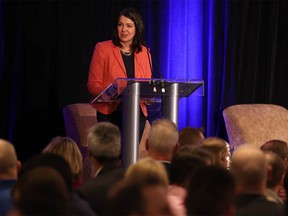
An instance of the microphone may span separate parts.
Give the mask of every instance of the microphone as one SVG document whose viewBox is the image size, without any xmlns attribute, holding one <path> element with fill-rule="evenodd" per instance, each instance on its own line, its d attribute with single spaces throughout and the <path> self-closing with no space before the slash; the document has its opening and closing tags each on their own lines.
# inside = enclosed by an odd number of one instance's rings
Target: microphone
<svg viewBox="0 0 288 216">
<path fill-rule="evenodd" d="M 152 57 L 152 59 L 157 70 L 156 69 L 157 74 L 159 77 L 160 78 L 161 92 L 164 93 L 166 92 L 165 87 L 165 83 L 164 83 L 162 74 L 159 69 L 159 67 L 152 55 L 150 51 L 150 48 L 145 44 L 147 43 L 143 43 L 144 47 L 145 46 L 147 50 L 147 54 L 150 66 L 151 73 L 152 77 L 153 80 L 154 77 L 153 68 L 151 60 Z M 157 91 L 157 89 L 154 80 L 152 84 L 153 86 L 153 92 L 156 93 Z"/>
<path fill-rule="evenodd" d="M 145 46 L 147 50 L 147 56 L 149 61 L 151 73 L 152 74 L 152 78 L 156 78 L 154 76 L 152 63 L 151 60 L 152 59 L 157 70 L 156 69 L 157 74 L 160 79 L 163 79 L 162 73 L 160 71 L 158 65 L 152 55 L 150 51 L 150 49 L 146 43 L 142 43 L 144 47 Z"/>
</svg>

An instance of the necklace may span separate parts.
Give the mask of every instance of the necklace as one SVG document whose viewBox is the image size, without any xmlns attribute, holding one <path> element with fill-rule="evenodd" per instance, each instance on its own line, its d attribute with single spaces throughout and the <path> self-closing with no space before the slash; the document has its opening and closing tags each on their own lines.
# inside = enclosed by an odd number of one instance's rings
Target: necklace
<svg viewBox="0 0 288 216">
<path fill-rule="evenodd" d="M 127 56 L 129 56 L 133 53 L 131 51 L 127 52 L 123 51 L 125 50 L 120 49 L 121 53 Z"/>
</svg>

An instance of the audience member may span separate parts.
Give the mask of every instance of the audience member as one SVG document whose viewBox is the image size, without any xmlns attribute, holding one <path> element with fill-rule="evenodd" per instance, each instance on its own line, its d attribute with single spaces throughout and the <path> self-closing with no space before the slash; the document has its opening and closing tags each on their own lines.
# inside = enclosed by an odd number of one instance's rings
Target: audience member
<svg viewBox="0 0 288 216">
<path fill-rule="evenodd" d="M 91 166 L 94 167 L 95 172 L 94 176 L 91 180 L 86 182 L 77 189 L 80 195 L 84 197 L 90 204 L 92 208 L 93 208 L 97 215 L 103 215 L 104 211 L 104 207 L 106 200 L 107 193 L 110 188 L 124 177 L 125 170 L 121 166 L 120 162 L 121 142 L 121 137 L 119 128 L 115 125 L 111 123 L 107 122 L 100 122 L 93 126 L 90 130 L 87 137 L 88 143 L 89 152 L 91 160 Z"/>
<path fill-rule="evenodd" d="M 235 192 L 235 183 L 233 178 L 229 171 L 220 167 L 210 166 L 199 169 L 194 176 L 190 183 L 187 198 L 185 203 L 187 210 L 187 215 L 208 216 L 222 215 L 223 216 L 234 216 L 235 210 L 234 204 Z"/>
<path fill-rule="evenodd" d="M 17 175 L 21 165 L 19 161 L 17 160 L 17 156 L 14 147 L 11 143 L 6 140 L 2 139 L 0 139 L 0 204 L 1 202 L 0 209 L 0 215 L 6 215 L 9 210 L 11 209 L 12 205 L 11 190 L 13 186 L 17 180 Z"/>
<path fill-rule="evenodd" d="M 8 215 L 46 215 L 69 215 L 67 206 L 68 196 L 68 192 L 67 187 L 61 175 L 54 169 L 50 167 L 39 167 L 24 173 L 19 179 L 14 186 L 12 194 L 13 198 L 13 203 L 15 207 Z"/>
<path fill-rule="evenodd" d="M 186 216 L 186 209 L 184 204 L 185 202 L 188 187 L 191 180 L 194 176 L 197 171 L 202 168 L 208 165 L 212 164 L 212 156 L 208 158 L 204 156 L 205 152 L 205 150 L 195 146 L 189 145 L 184 145 L 179 148 L 176 152 L 172 160 L 170 168 L 170 184 L 168 188 L 168 197 L 167 195 L 169 205 L 172 213 L 176 216 Z M 198 152 L 204 152 L 204 153 L 200 154 Z"/>
<path fill-rule="evenodd" d="M 169 207 L 167 201 L 167 197 L 168 177 L 164 167 L 162 163 L 153 159 L 149 157 L 147 157 L 138 161 L 127 169 L 122 185 L 117 186 L 110 191 L 110 201 L 108 204 L 107 212 L 112 215 L 122 215 L 118 212 L 126 211 L 131 215 L 147 215 L 151 216 L 164 215 L 170 215 Z M 129 205 L 136 205 L 123 208 L 123 206 L 119 205 L 121 202 L 124 206 L 124 202 Z M 134 200 L 131 203 L 131 199 L 136 199 Z M 131 214 L 132 212 L 135 214 Z"/>
<path fill-rule="evenodd" d="M 267 187 L 265 193 L 266 198 L 270 201 L 273 202 L 284 204 L 283 200 L 277 195 L 278 192 L 283 183 L 285 173 L 283 160 L 276 154 L 270 151 L 266 151 L 268 152 L 264 152 L 268 165 L 268 170 Z"/>
<path fill-rule="evenodd" d="M 33 157 L 31 159 L 24 163 L 19 173 L 19 179 L 21 179 L 24 174 L 36 168 L 47 167 L 55 169 L 63 178 L 69 193 L 68 202 L 68 213 L 74 215 L 87 215 L 91 216 L 95 215 L 94 211 L 93 211 L 88 202 L 81 198 L 73 189 L 73 178 L 72 174 L 71 169 L 67 161 L 61 156 L 56 154 L 50 153 L 46 153 L 44 154 L 40 154 Z"/>
<path fill-rule="evenodd" d="M 288 145 L 285 141 L 277 140 L 270 140 L 263 144 L 260 148 L 264 151 L 271 151 L 273 152 L 282 158 L 284 164 L 285 170 L 285 176 L 283 186 L 281 186 L 278 192 L 278 194 L 285 203 L 286 205 L 287 210 L 288 208 L 288 201 L 287 197 L 288 189 L 288 151 Z"/>
<path fill-rule="evenodd" d="M 268 141 L 261 146 L 260 149 L 264 151 L 271 151 L 273 152 L 282 158 L 283 161 L 285 161 L 286 168 L 288 163 L 287 159 L 288 155 L 288 145 L 285 141 L 279 140 L 271 140 L 269 141 Z"/>
<path fill-rule="evenodd" d="M 146 149 L 148 152 L 148 156 L 152 157 L 154 159 L 162 162 L 165 167 L 168 174 L 169 174 L 169 169 L 174 152 L 176 151 L 179 146 L 179 133 L 177 127 L 171 120 L 165 119 L 158 119 L 153 121 L 149 132 L 148 138 L 146 142 Z"/>
<path fill-rule="evenodd" d="M 179 131 L 179 142 L 180 146 L 187 145 L 196 145 L 196 146 L 200 145 L 205 138 L 204 133 L 202 128 L 185 127 Z"/>
<path fill-rule="evenodd" d="M 264 195 L 266 187 L 267 177 L 267 162 L 265 158 L 264 153 L 258 148 L 250 146 L 239 146 L 234 152 L 232 156 L 231 168 L 231 172 L 235 178 L 236 186 L 236 193 L 237 193 L 235 201 L 236 207 L 236 216 L 241 215 L 285 215 L 284 206 L 279 204 L 268 201 Z"/>
<path fill-rule="evenodd" d="M 107 207 L 105 213 L 106 216 L 112 215 L 116 215 L 135 216 L 135 215 L 142 216 L 147 215 L 146 210 L 146 204 L 141 191 L 141 186 L 140 186 L 136 184 L 132 184 L 122 180 L 115 185 L 111 189 L 108 193 L 107 202 Z"/>
<path fill-rule="evenodd" d="M 125 181 L 138 184 L 141 185 L 141 184 L 145 184 L 148 182 L 156 182 L 161 184 L 164 186 L 168 187 L 169 182 L 168 180 L 168 176 L 162 163 L 150 157 L 147 157 L 140 160 L 139 160 L 134 164 L 130 165 L 125 173 L 125 178 L 124 176 Z"/>
<path fill-rule="evenodd" d="M 61 156 L 67 161 L 70 166 L 73 176 L 73 187 L 74 189 L 78 188 L 81 184 L 81 174 L 83 170 L 83 160 L 82 155 L 77 145 L 71 138 L 67 137 L 56 137 L 51 140 L 51 141 L 45 148 L 42 153 L 53 153 Z"/>
<path fill-rule="evenodd" d="M 205 149 L 210 151 L 215 157 L 215 165 L 218 166 L 228 169 L 229 167 L 230 158 L 229 145 L 225 140 L 217 137 L 208 137 L 202 142 L 201 147 Z"/>
</svg>

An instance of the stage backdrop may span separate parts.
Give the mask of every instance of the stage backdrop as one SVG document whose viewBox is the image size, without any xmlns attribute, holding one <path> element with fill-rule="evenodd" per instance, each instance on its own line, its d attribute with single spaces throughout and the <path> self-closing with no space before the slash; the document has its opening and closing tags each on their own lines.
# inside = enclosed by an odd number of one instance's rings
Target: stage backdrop
<svg viewBox="0 0 288 216">
<path fill-rule="evenodd" d="M 20 159 L 24 160 L 41 151 L 54 136 L 65 135 L 62 113 L 63 106 L 74 103 L 88 102 L 90 98 L 86 88 L 89 65 L 93 50 L 96 42 L 110 39 L 113 32 L 112 28 L 113 22 L 120 9 L 131 6 L 139 10 L 145 22 L 147 42 L 153 55 L 154 73 L 168 79 L 200 79 L 205 81 L 204 96 L 199 96 L 199 92 L 180 100 L 179 121 L 179 129 L 188 126 L 204 128 L 206 136 L 218 136 L 226 139 L 225 129 L 222 114 L 223 109 L 229 105 L 241 103 L 273 103 L 288 107 L 287 92 L 288 49 L 287 14 L 288 7 L 286 2 L 278 0 L 268 1 L 260 1 L 168 0 L 121 1 L 117 0 L 94 1 L 88 0 L 51 0 L 47 1 L 19 0 L 0 0 L 0 137 L 7 139 L 14 143 Z"/>
</svg>

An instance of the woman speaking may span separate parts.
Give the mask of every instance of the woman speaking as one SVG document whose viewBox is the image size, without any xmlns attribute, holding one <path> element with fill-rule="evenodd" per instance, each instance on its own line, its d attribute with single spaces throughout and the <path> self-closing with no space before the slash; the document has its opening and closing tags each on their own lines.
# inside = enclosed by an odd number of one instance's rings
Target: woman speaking
<svg viewBox="0 0 288 216">
<path fill-rule="evenodd" d="M 151 78 L 152 73 L 151 70 L 151 58 L 150 53 L 147 49 L 144 42 L 143 37 L 144 28 L 143 21 L 139 13 L 134 8 L 126 8 L 121 11 L 115 24 L 114 29 L 114 35 L 112 40 L 100 42 L 96 44 L 90 66 L 87 87 L 90 94 L 94 99 L 97 96 L 110 84 L 117 78 Z M 93 107 L 97 110 L 97 118 L 98 122 L 108 121 L 117 125 L 122 130 L 122 118 L 121 103 L 116 106 L 110 103 L 93 103 Z M 140 102 L 141 109 L 139 122 L 140 128 L 139 134 L 142 135 L 145 125 L 147 117 L 147 109 L 145 103 Z"/>
</svg>

